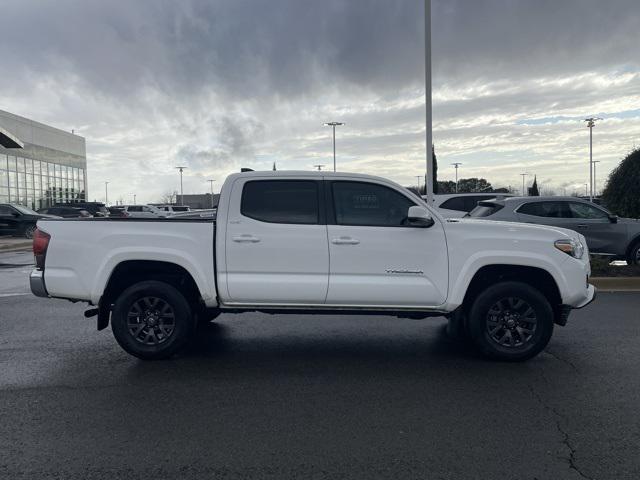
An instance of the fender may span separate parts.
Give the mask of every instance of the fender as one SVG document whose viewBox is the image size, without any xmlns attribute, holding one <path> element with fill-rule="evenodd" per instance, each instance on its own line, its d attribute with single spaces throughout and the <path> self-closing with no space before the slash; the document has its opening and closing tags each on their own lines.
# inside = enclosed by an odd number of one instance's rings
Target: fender
<svg viewBox="0 0 640 480">
<path fill-rule="evenodd" d="M 451 275 L 449 289 L 451 295 L 446 304 L 446 310 L 453 310 L 461 305 L 471 282 L 478 271 L 484 267 L 494 265 L 508 265 L 532 267 L 544 270 L 550 274 L 555 281 L 563 300 L 567 294 L 567 279 L 561 266 L 569 259 L 568 255 L 560 264 L 553 263 L 548 255 L 538 254 L 532 252 L 504 251 L 480 251 L 467 258 L 457 276 Z"/>
</svg>

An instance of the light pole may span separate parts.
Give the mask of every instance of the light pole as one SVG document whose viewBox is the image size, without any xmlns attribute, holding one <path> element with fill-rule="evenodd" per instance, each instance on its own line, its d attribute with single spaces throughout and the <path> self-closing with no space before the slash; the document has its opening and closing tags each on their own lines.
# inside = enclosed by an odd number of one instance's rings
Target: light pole
<svg viewBox="0 0 640 480">
<path fill-rule="evenodd" d="M 417 179 L 418 183 L 417 182 L 418 192 L 420 192 L 420 181 L 422 177 L 422 175 L 418 175 L 414 177 L 418 178 Z"/>
<path fill-rule="evenodd" d="M 593 168 L 593 196 L 597 196 L 597 186 L 596 167 L 596 163 L 600 163 L 601 162 L 597 160 L 593 160 L 592 162 Z"/>
<path fill-rule="evenodd" d="M 424 20 L 425 26 L 424 25 L 425 59 L 424 63 L 425 69 L 425 119 L 426 155 L 425 192 L 427 199 L 427 204 L 433 205 L 433 177 L 432 173 L 433 169 L 432 122 L 432 90 L 431 67 L 431 0 L 424 0 L 424 12 L 425 16 Z"/>
<path fill-rule="evenodd" d="M 108 206 L 108 184 L 110 183 L 109 181 L 105 181 L 105 205 Z"/>
<path fill-rule="evenodd" d="M 528 173 L 523 173 L 519 174 L 523 177 L 522 180 L 522 196 L 525 196 L 525 178 L 530 174 Z"/>
<path fill-rule="evenodd" d="M 587 188 L 588 184 L 585 183 L 584 185 L 585 187 L 585 196 L 587 196 L 588 192 Z"/>
<path fill-rule="evenodd" d="M 181 200 L 180 204 L 182 205 L 184 204 L 183 199 L 183 170 L 189 168 L 185 166 L 177 166 L 174 168 L 179 169 L 180 175 L 180 186 Z"/>
<path fill-rule="evenodd" d="M 453 163 L 451 163 L 455 168 L 455 192 L 458 193 L 458 169 L 461 164 L 463 163 L 457 162 Z"/>
<path fill-rule="evenodd" d="M 136 205 L 136 200 L 137 194 L 134 193 L 130 195 L 134 196 L 133 197 L 133 204 Z"/>
<path fill-rule="evenodd" d="M 210 180 L 206 180 L 210 183 L 211 191 L 211 207 L 213 210 L 214 206 L 214 201 L 213 194 L 214 196 L 213 184 L 215 180 L 216 179 L 208 179 Z"/>
<path fill-rule="evenodd" d="M 321 171 L 322 167 L 326 166 L 323 164 L 318 164 L 313 166 L 317 171 Z"/>
<path fill-rule="evenodd" d="M 335 122 L 328 122 L 323 124 L 326 126 L 331 126 L 333 130 L 333 155 L 334 173 L 336 170 L 336 153 L 335 134 L 335 130 L 336 126 L 342 126 L 346 124 L 342 122 L 337 122 L 333 121 Z"/>
<path fill-rule="evenodd" d="M 590 182 L 589 197 L 590 201 L 593 201 L 593 168 L 592 145 L 592 130 L 595 125 L 595 122 L 603 119 L 598 117 L 590 117 L 583 120 L 587 122 L 587 126 L 589 129 L 589 155 L 590 177 Z"/>
</svg>

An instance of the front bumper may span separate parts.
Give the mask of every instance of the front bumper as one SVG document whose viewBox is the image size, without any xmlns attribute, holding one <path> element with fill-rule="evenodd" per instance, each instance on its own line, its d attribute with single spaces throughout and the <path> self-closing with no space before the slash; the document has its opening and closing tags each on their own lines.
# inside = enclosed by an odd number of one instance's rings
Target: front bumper
<svg viewBox="0 0 640 480">
<path fill-rule="evenodd" d="M 34 269 L 31 273 L 29 277 L 30 288 L 32 292 L 35 296 L 42 297 L 49 297 L 46 288 L 44 280 L 44 272 L 40 270 L 36 270 Z"/>
<path fill-rule="evenodd" d="M 573 305 L 572 308 L 577 309 L 583 308 L 584 307 L 591 303 L 596 297 L 597 293 L 597 289 L 594 285 L 590 284 L 588 286 L 586 299 L 576 305 Z"/>
</svg>

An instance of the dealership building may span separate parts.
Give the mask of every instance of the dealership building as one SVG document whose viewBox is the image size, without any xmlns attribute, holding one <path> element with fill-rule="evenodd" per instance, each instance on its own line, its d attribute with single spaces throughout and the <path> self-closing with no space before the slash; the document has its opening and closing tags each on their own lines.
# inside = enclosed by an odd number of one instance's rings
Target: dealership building
<svg viewBox="0 0 640 480">
<path fill-rule="evenodd" d="M 20 116 L 0 110 L 0 203 L 11 203 L 23 205 L 35 210 L 63 202 L 85 201 L 87 197 L 86 152 L 85 138 Z"/>
</svg>

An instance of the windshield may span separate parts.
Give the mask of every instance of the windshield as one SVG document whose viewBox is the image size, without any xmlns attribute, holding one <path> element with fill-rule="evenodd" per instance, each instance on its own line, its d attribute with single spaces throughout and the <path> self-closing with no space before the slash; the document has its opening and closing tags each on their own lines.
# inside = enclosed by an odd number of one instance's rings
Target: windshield
<svg viewBox="0 0 640 480">
<path fill-rule="evenodd" d="M 30 209 L 21 205 L 13 205 L 13 207 L 23 214 L 32 215 L 38 215 L 38 213 L 33 210 Z"/>
</svg>

